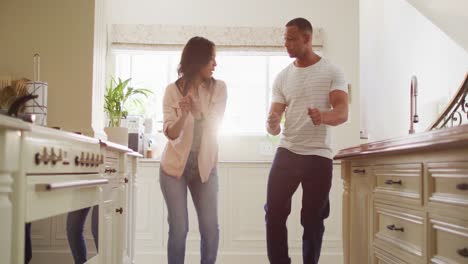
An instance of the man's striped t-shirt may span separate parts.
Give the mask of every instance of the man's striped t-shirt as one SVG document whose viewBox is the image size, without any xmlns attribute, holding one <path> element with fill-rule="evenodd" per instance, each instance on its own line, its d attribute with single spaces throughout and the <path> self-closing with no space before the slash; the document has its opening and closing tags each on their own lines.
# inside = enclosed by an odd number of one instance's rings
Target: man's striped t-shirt
<svg viewBox="0 0 468 264">
<path fill-rule="evenodd" d="M 317 108 L 321 111 L 331 111 L 331 105 L 329 99 L 329 93 L 334 90 L 341 90 L 347 92 L 347 85 L 343 73 L 339 68 L 332 64 L 326 58 L 322 58 L 316 63 L 307 67 L 296 67 L 293 62 L 279 73 L 274 83 L 272 93 L 272 102 L 286 104 L 285 118 L 285 122 L 279 145 L 297 154 L 304 155 L 316 155 L 332 159 L 330 127 L 326 125 L 315 126 L 308 115 L 308 107 L 312 106 Z"/>
</svg>

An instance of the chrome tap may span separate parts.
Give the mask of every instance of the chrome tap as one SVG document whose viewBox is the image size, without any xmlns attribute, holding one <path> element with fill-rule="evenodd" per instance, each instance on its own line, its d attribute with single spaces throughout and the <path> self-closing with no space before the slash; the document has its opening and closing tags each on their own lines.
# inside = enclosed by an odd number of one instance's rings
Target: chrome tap
<svg viewBox="0 0 468 264">
<path fill-rule="evenodd" d="M 415 132 L 414 127 L 414 123 L 418 123 L 419 121 L 419 117 L 417 113 L 417 94 L 418 96 L 417 80 L 416 76 L 412 76 L 411 80 L 410 95 L 410 125 L 409 134 L 413 134 Z"/>
</svg>

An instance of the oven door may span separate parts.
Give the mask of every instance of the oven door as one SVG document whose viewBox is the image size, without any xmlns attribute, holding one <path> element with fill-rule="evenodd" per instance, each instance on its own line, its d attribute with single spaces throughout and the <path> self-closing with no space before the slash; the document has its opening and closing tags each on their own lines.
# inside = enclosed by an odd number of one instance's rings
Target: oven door
<svg viewBox="0 0 468 264">
<path fill-rule="evenodd" d="M 108 179 L 106 179 L 99 173 L 67 174 L 43 175 L 28 175 L 26 189 L 26 222 L 29 222 L 73 211 L 98 204 L 102 199 L 102 186 L 108 183 Z"/>
</svg>

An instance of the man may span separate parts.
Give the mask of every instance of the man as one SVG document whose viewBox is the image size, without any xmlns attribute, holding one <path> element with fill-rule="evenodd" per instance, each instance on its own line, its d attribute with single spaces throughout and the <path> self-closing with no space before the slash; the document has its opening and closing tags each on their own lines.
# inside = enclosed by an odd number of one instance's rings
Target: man
<svg viewBox="0 0 468 264">
<path fill-rule="evenodd" d="M 312 50 L 312 27 L 309 21 L 303 18 L 296 18 L 286 24 L 285 41 L 285 46 L 290 57 L 296 60 L 279 73 L 273 86 L 271 107 L 267 122 L 267 129 L 270 134 L 277 135 L 281 132 L 280 122 L 285 111 L 285 121 L 283 133 L 269 175 L 267 191 L 267 202 L 265 206 L 267 235 L 267 246 L 270 263 L 275 264 L 291 263 L 288 252 L 286 220 L 291 210 L 291 197 L 301 183 L 303 190 L 301 217 L 301 223 L 304 229 L 303 238 L 303 263 L 318 263 L 324 230 L 324 220 L 329 214 L 329 192 L 331 187 L 332 173 L 332 151 L 330 145 L 330 126 L 336 126 L 345 122 L 348 117 L 348 96 L 346 90 L 347 86 L 341 71 L 326 59 L 322 58 Z"/>
</svg>

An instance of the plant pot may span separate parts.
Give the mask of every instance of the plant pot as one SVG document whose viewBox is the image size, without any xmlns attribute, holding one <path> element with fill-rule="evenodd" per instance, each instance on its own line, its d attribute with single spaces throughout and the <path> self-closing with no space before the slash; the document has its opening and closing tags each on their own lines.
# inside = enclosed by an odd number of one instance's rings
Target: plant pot
<svg viewBox="0 0 468 264">
<path fill-rule="evenodd" d="M 105 127 L 104 130 L 106 132 L 108 140 L 115 143 L 128 147 L 128 128 L 124 127 Z"/>
</svg>

